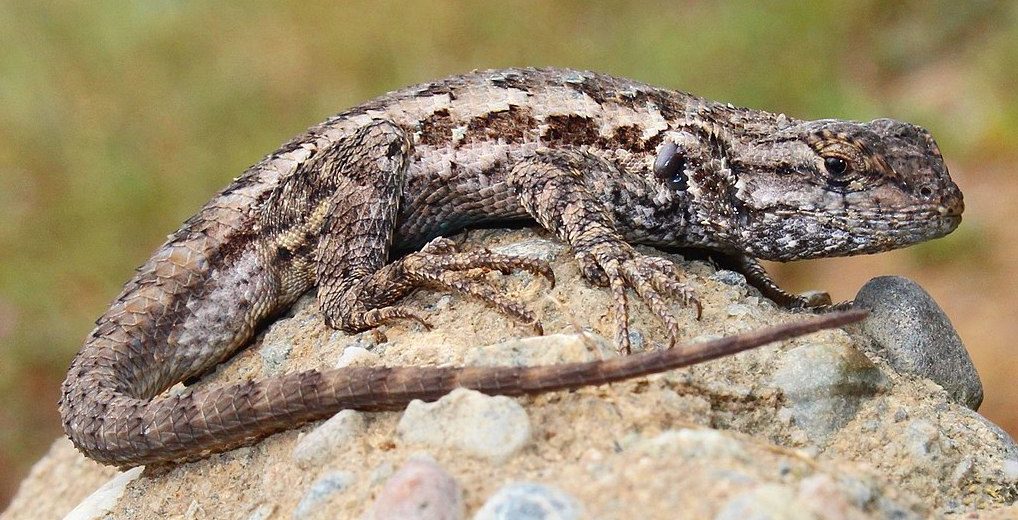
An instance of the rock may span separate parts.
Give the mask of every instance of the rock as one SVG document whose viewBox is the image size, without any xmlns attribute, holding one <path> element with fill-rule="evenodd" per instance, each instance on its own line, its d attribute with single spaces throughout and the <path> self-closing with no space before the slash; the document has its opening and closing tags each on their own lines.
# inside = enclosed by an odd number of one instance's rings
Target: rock
<svg viewBox="0 0 1018 520">
<path fill-rule="evenodd" d="M 820 473 L 805 478 L 796 486 L 776 484 L 762 484 L 738 495 L 726 502 L 714 520 L 770 519 L 807 520 L 818 519 L 893 518 L 902 520 L 923 518 L 914 512 L 886 499 L 876 500 L 869 492 L 869 488 L 862 488 L 862 495 L 853 495 L 853 487 L 856 483 L 849 479 L 839 481 L 826 474 Z"/>
<path fill-rule="evenodd" d="M 292 459 L 303 467 L 307 467 L 324 462 L 337 450 L 363 433 L 365 426 L 365 421 L 362 413 L 352 410 L 342 410 L 307 434 L 300 439 L 292 452 Z"/>
<path fill-rule="evenodd" d="M 336 368 L 341 368 L 351 366 L 377 366 L 380 361 L 380 357 L 376 354 L 360 346 L 349 346 L 344 349 L 341 355 L 337 360 L 334 366 Z"/>
<path fill-rule="evenodd" d="M 453 477 L 449 474 L 431 458 L 423 457 L 414 457 L 408 461 L 387 481 L 375 500 L 364 520 L 456 520 L 464 517 L 464 506 L 460 487 Z"/>
<path fill-rule="evenodd" d="M 448 447 L 496 462 L 504 461 L 523 447 L 531 440 L 531 426 L 526 411 L 513 399 L 503 396 L 489 396 L 472 390 L 457 389 L 432 404 L 416 400 L 409 405 L 399 422 L 398 433 L 405 441 L 436 447 Z"/>
<path fill-rule="evenodd" d="M 689 459 L 698 458 L 715 459 L 724 457 L 728 458 L 745 459 L 748 455 L 739 442 L 731 437 L 715 430 L 686 428 L 678 430 L 669 430 L 637 444 L 634 448 L 655 457 L 664 457 Z"/>
<path fill-rule="evenodd" d="M 765 484 L 736 496 L 723 505 L 721 511 L 714 516 L 714 520 L 774 519 L 801 520 L 808 520 L 815 518 L 810 512 L 803 509 L 801 504 L 796 501 L 795 493 L 786 487 L 776 484 Z"/>
<path fill-rule="evenodd" d="M 712 279 L 727 285 L 738 287 L 747 287 L 747 281 L 744 275 L 735 271 L 720 269 L 711 276 Z"/>
<path fill-rule="evenodd" d="M 833 433 L 852 420 L 862 402 L 888 387 L 888 381 L 878 368 L 862 353 L 849 346 L 821 344 L 809 344 L 785 352 L 781 357 L 779 367 L 773 378 L 773 382 L 786 396 L 794 423 L 805 432 L 811 442 L 823 445 Z"/>
<path fill-rule="evenodd" d="M 263 373 L 268 374 L 278 374 L 285 368 L 287 359 L 292 351 L 294 346 L 292 342 L 284 338 L 280 338 L 273 341 L 264 343 L 259 350 L 262 359 Z"/>
<path fill-rule="evenodd" d="M 245 520 L 268 520 L 276 510 L 276 506 L 271 504 L 261 504 L 254 508 Z"/>
<path fill-rule="evenodd" d="M 833 518 L 918 518 L 1013 513 L 1018 494 L 1018 449 L 1008 434 L 975 412 L 957 403 L 932 380 L 900 372 L 889 363 L 890 356 L 866 350 L 874 344 L 858 327 L 818 333 L 686 368 L 630 381 L 511 399 L 458 390 L 429 406 L 417 401 L 407 411 L 347 412 L 307 429 L 274 434 L 251 446 L 151 471 L 129 484 L 105 518 L 364 518 L 387 485 L 408 491 L 406 505 L 437 491 L 414 487 L 415 478 L 396 478 L 423 447 L 461 485 L 465 516 L 534 511 L 546 517 L 672 519 L 778 514 Z M 306 296 L 263 335 L 262 345 L 293 345 L 280 364 L 284 372 L 330 368 L 338 361 L 385 366 L 458 365 L 527 365 L 613 358 L 614 347 L 598 337 L 614 334 L 608 291 L 583 281 L 573 256 L 559 253 L 551 262 L 558 278 L 554 289 L 527 274 L 505 277 L 492 271 L 484 279 L 533 312 L 550 336 L 507 341 L 532 334 L 532 329 L 461 295 L 419 290 L 400 303 L 433 319 L 433 331 L 398 322 L 384 327 L 385 343 L 372 334 L 348 335 L 325 327 L 313 294 Z M 711 265 L 638 247 L 642 251 L 674 260 L 705 306 L 700 321 L 687 309 L 675 312 L 683 337 L 706 339 L 797 319 L 739 284 L 738 276 L 715 273 Z M 1 520 L 60 518 L 114 473 L 85 459 L 63 439 L 34 468 Z M 192 393 L 242 383 L 267 371 L 261 347 L 245 349 L 186 388 Z M 506 247 L 542 238 L 527 230 L 470 232 L 463 249 Z M 643 304 L 630 299 L 630 328 L 652 349 L 660 343 L 665 328 Z M 540 482 L 538 489 L 501 493 L 506 482 Z"/>
<path fill-rule="evenodd" d="M 529 366 L 589 361 L 617 356 L 615 348 L 604 338 L 595 334 L 548 334 L 550 335 L 525 337 L 472 349 L 466 354 L 463 364 L 470 365 Z"/>
<path fill-rule="evenodd" d="M 329 500 L 332 495 L 345 489 L 353 483 L 354 477 L 350 473 L 343 471 L 335 471 L 324 474 L 316 480 L 300 500 L 292 515 L 294 519 L 302 519 L 311 517 L 319 513 L 322 505 Z"/>
<path fill-rule="evenodd" d="M 958 334 L 941 308 L 918 284 L 906 278 L 897 276 L 883 276 L 872 279 L 860 289 L 855 299 L 855 306 L 869 309 L 873 312 L 862 324 L 863 329 L 881 348 L 886 355 L 891 366 L 900 372 L 918 375 L 929 379 L 942 386 L 955 401 L 976 411 L 983 399 L 982 385 L 974 366 Z"/>
<path fill-rule="evenodd" d="M 562 252 L 566 250 L 566 246 L 562 242 L 539 238 L 533 238 L 490 248 L 494 252 L 501 254 L 526 257 L 535 258 L 550 262 L 556 259 Z"/>
<path fill-rule="evenodd" d="M 103 517 L 115 508 L 123 494 L 127 485 L 141 476 L 144 466 L 139 466 L 118 474 L 102 486 L 74 508 L 70 513 L 65 516 L 65 520 L 91 520 Z"/>
<path fill-rule="evenodd" d="M 573 497 L 553 487 L 538 483 L 526 482 L 518 482 L 504 486 L 488 499 L 474 517 L 474 520 L 570 520 L 582 518 L 582 509 Z"/>
</svg>

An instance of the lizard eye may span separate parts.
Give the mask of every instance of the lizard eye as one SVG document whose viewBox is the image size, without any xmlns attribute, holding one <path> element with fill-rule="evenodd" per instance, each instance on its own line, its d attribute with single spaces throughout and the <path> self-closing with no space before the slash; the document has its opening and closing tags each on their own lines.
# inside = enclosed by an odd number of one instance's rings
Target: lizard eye
<svg viewBox="0 0 1018 520">
<path fill-rule="evenodd" d="M 841 176 L 848 172 L 848 164 L 845 160 L 838 157 L 826 157 L 824 160 L 825 167 L 830 174 L 834 176 Z"/>
<path fill-rule="evenodd" d="M 666 142 L 663 146 L 656 159 L 653 168 L 654 174 L 657 179 L 666 183 L 674 189 L 678 191 L 685 191 L 688 187 L 687 177 L 685 172 L 686 162 L 685 157 L 680 153 L 677 144 L 670 142 Z"/>
</svg>

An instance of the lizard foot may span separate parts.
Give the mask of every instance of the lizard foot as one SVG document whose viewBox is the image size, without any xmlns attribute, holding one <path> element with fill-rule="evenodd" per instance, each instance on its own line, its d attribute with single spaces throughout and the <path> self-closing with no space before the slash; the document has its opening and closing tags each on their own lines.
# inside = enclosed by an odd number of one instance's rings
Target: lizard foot
<svg viewBox="0 0 1018 520">
<path fill-rule="evenodd" d="M 538 333 L 543 333 L 543 328 L 531 311 L 521 304 L 507 297 L 489 284 L 483 276 L 493 270 L 507 275 L 515 270 L 523 270 L 546 278 L 554 285 L 554 275 L 549 264 L 539 259 L 499 254 L 486 249 L 461 252 L 453 241 L 438 237 L 416 252 L 412 253 L 376 272 L 360 279 L 346 290 L 334 305 L 330 300 L 323 301 L 322 308 L 328 326 L 353 332 L 370 329 L 397 319 L 409 319 L 429 329 L 431 325 L 415 311 L 396 303 L 417 287 L 428 287 L 450 290 L 475 297 L 487 303 L 506 315 L 533 326 Z"/>
<path fill-rule="evenodd" d="M 510 299 L 487 283 L 482 277 L 491 269 L 508 275 L 515 270 L 522 270 L 546 278 L 554 287 L 555 279 L 550 265 L 542 260 L 525 257 L 500 254 L 484 249 L 461 253 L 453 241 L 443 238 L 436 238 L 418 252 L 410 255 L 404 259 L 403 266 L 404 272 L 419 284 L 450 290 L 473 296 L 487 303 L 501 312 L 522 322 L 531 324 L 538 333 L 543 333 L 543 327 L 530 310 L 519 303 Z"/>
<path fill-rule="evenodd" d="M 615 342 L 621 353 L 631 353 L 628 326 L 628 304 L 626 288 L 632 288 L 640 299 L 651 309 L 666 326 L 669 336 L 669 348 L 673 347 L 680 336 L 679 325 L 667 302 L 667 298 L 680 299 L 686 306 L 691 305 L 695 308 L 697 320 L 702 316 L 702 307 L 691 288 L 678 281 L 679 270 L 670 260 L 641 254 L 626 243 L 604 242 L 593 246 L 589 250 L 576 254 L 584 275 L 593 282 L 610 286 L 614 303 L 614 316 L 616 328 Z"/>
</svg>

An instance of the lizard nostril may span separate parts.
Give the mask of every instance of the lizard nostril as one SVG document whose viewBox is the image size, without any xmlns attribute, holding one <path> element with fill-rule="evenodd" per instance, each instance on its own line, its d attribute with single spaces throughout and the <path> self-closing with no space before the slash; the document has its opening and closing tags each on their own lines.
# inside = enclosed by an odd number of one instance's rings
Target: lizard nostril
<svg viewBox="0 0 1018 520">
<path fill-rule="evenodd" d="M 964 204 L 962 199 L 958 198 L 953 201 L 947 208 L 948 214 L 950 216 L 961 216 L 964 210 Z"/>
</svg>

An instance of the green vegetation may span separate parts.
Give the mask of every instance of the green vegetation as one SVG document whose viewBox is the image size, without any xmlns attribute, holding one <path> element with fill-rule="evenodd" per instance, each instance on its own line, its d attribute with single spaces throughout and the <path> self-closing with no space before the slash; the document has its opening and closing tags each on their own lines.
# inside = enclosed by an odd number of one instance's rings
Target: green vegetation
<svg viewBox="0 0 1018 520">
<path fill-rule="evenodd" d="M 922 123 L 933 131 L 954 162 L 968 163 L 1015 152 L 1004 144 L 1018 142 L 1018 106 L 1013 99 L 1018 72 L 1018 10 L 1014 3 L 976 2 L 696 2 L 240 2 L 211 4 L 161 0 L 138 2 L 39 2 L 0 0 L 0 396 L 0 508 L 27 467 L 59 431 L 55 405 L 62 373 L 94 319 L 161 239 L 231 178 L 297 132 L 333 113 L 390 89 L 475 68 L 552 65 L 597 69 L 736 103 L 807 117 L 869 118 L 888 115 Z"/>
</svg>

